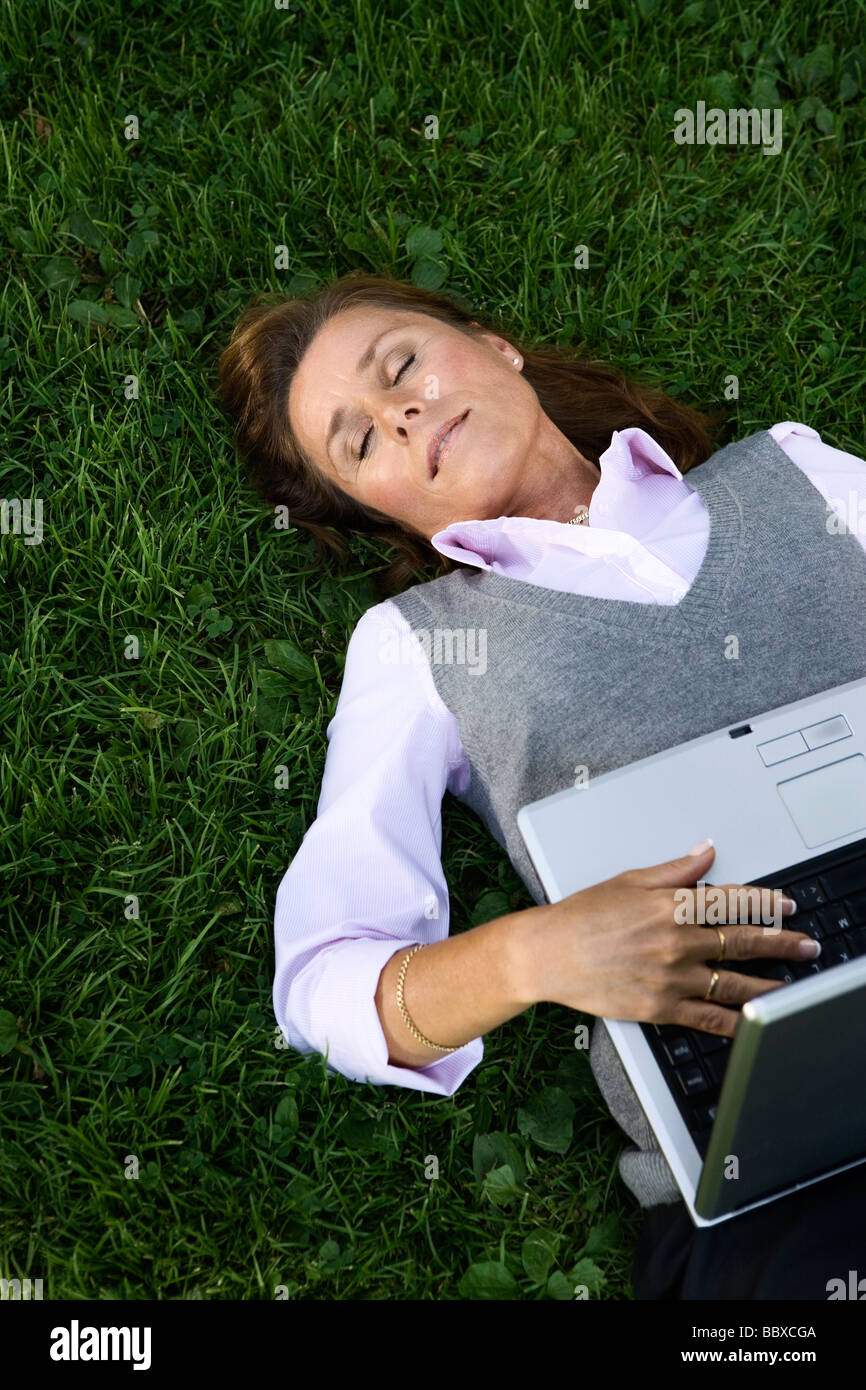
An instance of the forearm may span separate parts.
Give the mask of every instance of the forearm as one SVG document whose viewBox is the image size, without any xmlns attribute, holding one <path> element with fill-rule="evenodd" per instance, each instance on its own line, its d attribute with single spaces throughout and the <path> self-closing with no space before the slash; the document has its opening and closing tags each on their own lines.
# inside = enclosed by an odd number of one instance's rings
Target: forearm
<svg viewBox="0 0 866 1390">
<path fill-rule="evenodd" d="M 528 908 L 425 947 L 410 959 L 404 981 L 404 1004 L 415 1027 L 430 1040 L 444 1046 L 462 1046 L 524 1011 L 534 1001 L 527 990 L 524 968 L 526 935 L 536 925 L 528 919 L 544 909 Z M 397 1003 L 397 979 L 410 945 L 391 956 L 380 975 L 375 1000 L 392 1065 L 415 1067 L 425 1066 L 447 1055 L 419 1042 L 407 1027 Z"/>
</svg>

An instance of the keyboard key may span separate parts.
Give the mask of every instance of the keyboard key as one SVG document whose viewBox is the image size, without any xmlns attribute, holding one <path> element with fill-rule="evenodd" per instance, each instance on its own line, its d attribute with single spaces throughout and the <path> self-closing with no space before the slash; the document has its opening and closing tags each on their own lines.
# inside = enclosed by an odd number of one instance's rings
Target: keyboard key
<svg viewBox="0 0 866 1390">
<path fill-rule="evenodd" d="M 857 957 L 866 954 L 866 926 L 862 926 L 846 933 L 846 940 L 852 957 Z"/>
<path fill-rule="evenodd" d="M 817 941 L 822 942 L 826 936 L 820 921 L 818 912 L 813 912 L 803 916 L 796 914 L 796 927 L 790 919 L 785 922 L 786 929 L 802 932 L 812 937 Z"/>
<path fill-rule="evenodd" d="M 705 1055 L 722 1049 L 729 1050 L 732 1040 L 725 1036 L 711 1034 L 704 1031 L 695 1032 L 696 1045 L 701 1054 Z"/>
<path fill-rule="evenodd" d="M 866 858 L 858 858 L 848 863 L 820 872 L 820 882 L 828 900 L 836 899 L 848 894 L 866 890 Z"/>
<path fill-rule="evenodd" d="M 694 1112 L 693 1111 L 695 1127 L 700 1130 L 706 1129 L 710 1130 L 715 1121 L 717 1110 L 717 1103 L 705 1104 L 695 1107 Z"/>
<path fill-rule="evenodd" d="M 857 925 L 866 924 L 866 892 L 852 894 L 845 898 L 846 904 L 853 920 Z"/>
<path fill-rule="evenodd" d="M 681 1035 L 665 1041 L 663 1045 L 666 1056 L 673 1066 L 677 1066 L 694 1061 L 694 1053 L 686 1037 Z"/>
<path fill-rule="evenodd" d="M 835 903 L 820 909 L 817 914 L 826 938 L 832 938 L 851 929 L 855 925 L 843 903 Z"/>
<path fill-rule="evenodd" d="M 700 1068 L 696 1066 L 691 1066 L 677 1071 L 676 1076 L 684 1095 L 690 1097 L 705 1091 L 709 1089 L 709 1084 Z"/>
<path fill-rule="evenodd" d="M 778 980 L 783 983 L 792 983 L 796 978 L 791 968 L 793 962 L 763 958 L 738 962 L 736 968 L 737 972 L 752 978 L 769 981 Z"/>
<path fill-rule="evenodd" d="M 704 1066 L 710 1078 L 716 1086 L 721 1086 L 729 1059 L 728 1051 L 718 1051 L 707 1056 L 704 1060 Z"/>
<path fill-rule="evenodd" d="M 796 980 L 811 978 L 813 975 L 821 973 L 824 967 L 823 956 L 814 961 L 798 961 L 789 963 L 792 971 Z"/>
<path fill-rule="evenodd" d="M 721 967 L 726 968 L 736 973 L 747 976 L 760 978 L 762 975 L 762 968 L 767 958 L 748 958 Z"/>
<path fill-rule="evenodd" d="M 798 979 L 794 969 L 795 962 L 784 960 L 775 960 L 767 962 L 767 969 L 764 979 L 778 981 L 784 984 L 792 984 Z"/>
<path fill-rule="evenodd" d="M 840 936 L 829 940 L 822 947 L 822 958 L 827 968 L 839 964 L 846 963 L 851 960 L 852 956 L 844 936 Z"/>
<path fill-rule="evenodd" d="M 818 879 L 812 878 L 791 884 L 785 891 L 787 896 L 791 897 L 797 904 L 800 912 L 807 911 L 824 904 L 830 897 L 842 895 L 832 893 L 826 895 Z"/>
</svg>

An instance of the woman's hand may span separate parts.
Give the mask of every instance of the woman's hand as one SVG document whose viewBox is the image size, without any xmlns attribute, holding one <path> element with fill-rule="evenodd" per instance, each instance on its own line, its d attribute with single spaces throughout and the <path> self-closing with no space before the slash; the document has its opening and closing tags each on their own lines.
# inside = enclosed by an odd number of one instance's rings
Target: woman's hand
<svg viewBox="0 0 866 1390">
<path fill-rule="evenodd" d="M 660 1024 L 678 1024 L 733 1038 L 739 1017 L 738 1008 L 747 1000 L 783 986 L 780 982 L 757 979 L 723 968 L 726 964 L 758 956 L 795 960 L 813 959 L 817 952 L 799 953 L 799 946 L 813 940 L 804 933 L 761 925 L 760 908 L 753 922 L 736 922 L 736 897 L 727 898 L 728 893 L 744 892 L 748 885 L 712 885 L 725 892 L 735 924 L 727 925 L 724 907 L 718 917 L 725 939 L 724 965 L 715 966 L 721 947 L 716 927 L 682 922 L 682 888 L 693 887 L 710 867 L 716 851 L 711 845 L 702 852 L 641 869 L 629 870 L 555 903 L 528 910 L 527 932 L 521 943 L 521 971 L 527 999 L 554 1002 L 597 1016 Z M 775 919 L 796 909 L 775 890 L 752 888 Z M 715 967 L 720 976 L 710 1001 L 703 1001 Z"/>
</svg>

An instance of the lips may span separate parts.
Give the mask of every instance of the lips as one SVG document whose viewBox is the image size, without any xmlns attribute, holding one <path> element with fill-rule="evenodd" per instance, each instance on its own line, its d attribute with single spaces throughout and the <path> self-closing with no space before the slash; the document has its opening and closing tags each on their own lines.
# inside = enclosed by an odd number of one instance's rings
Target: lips
<svg viewBox="0 0 866 1390">
<path fill-rule="evenodd" d="M 442 451 L 437 461 L 437 450 L 447 434 L 465 420 L 469 413 L 469 408 L 461 414 L 444 423 L 434 433 L 429 442 L 427 451 L 429 470 L 431 478 L 435 477 L 442 457 Z M 449 449 L 454 437 L 453 433 L 444 448 Z"/>
</svg>

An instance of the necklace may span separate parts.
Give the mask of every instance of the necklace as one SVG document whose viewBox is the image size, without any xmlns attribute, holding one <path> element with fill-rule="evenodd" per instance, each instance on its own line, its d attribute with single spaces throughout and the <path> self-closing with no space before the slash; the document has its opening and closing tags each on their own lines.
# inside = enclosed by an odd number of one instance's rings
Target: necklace
<svg viewBox="0 0 866 1390">
<path fill-rule="evenodd" d="M 580 524 L 588 524 L 589 518 L 589 508 L 583 504 L 577 511 L 577 514 L 565 524 L 575 525 Z"/>
</svg>

